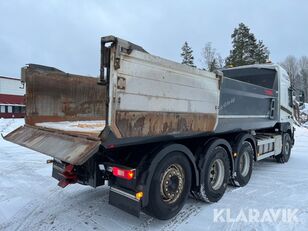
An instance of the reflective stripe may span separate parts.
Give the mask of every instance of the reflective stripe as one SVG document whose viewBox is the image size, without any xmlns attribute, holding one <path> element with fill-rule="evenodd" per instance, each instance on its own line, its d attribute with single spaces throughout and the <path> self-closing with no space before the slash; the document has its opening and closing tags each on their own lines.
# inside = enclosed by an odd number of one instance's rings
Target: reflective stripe
<svg viewBox="0 0 308 231">
<path fill-rule="evenodd" d="M 136 199 L 135 196 L 136 195 L 133 195 L 118 189 L 113 187 L 112 188 L 111 186 L 110 191 L 112 191 L 126 197 L 135 201 L 139 201 L 138 202 L 140 201 Z"/>
<path fill-rule="evenodd" d="M 218 118 L 267 118 L 270 116 L 266 115 L 219 115 Z"/>
</svg>

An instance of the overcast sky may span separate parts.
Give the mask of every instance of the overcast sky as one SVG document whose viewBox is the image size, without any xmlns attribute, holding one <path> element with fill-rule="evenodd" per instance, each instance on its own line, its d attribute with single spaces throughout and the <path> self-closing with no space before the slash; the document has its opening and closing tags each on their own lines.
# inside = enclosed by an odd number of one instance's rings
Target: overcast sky
<svg viewBox="0 0 308 231">
<path fill-rule="evenodd" d="M 185 40 L 193 47 L 196 64 L 201 67 L 200 61 L 202 48 L 206 42 L 210 42 L 224 58 L 228 55 L 231 48 L 231 40 L 230 36 L 234 29 L 241 21 L 249 26 L 256 38 L 262 40 L 271 52 L 270 58 L 274 62 L 282 61 L 287 55 L 292 54 L 296 56 L 308 55 L 308 0 L 256 0 L 252 1 L 242 0 L 183 1 L 177 0 L 154 1 L 114 0 L 110 1 L 96 0 L 0 0 L 0 75 L 20 77 L 20 68 L 27 63 L 36 63 L 56 67 L 67 72 L 97 76 L 99 72 L 100 36 L 114 35 L 138 44 L 150 53 L 176 61 L 180 62 L 180 49 Z"/>
</svg>

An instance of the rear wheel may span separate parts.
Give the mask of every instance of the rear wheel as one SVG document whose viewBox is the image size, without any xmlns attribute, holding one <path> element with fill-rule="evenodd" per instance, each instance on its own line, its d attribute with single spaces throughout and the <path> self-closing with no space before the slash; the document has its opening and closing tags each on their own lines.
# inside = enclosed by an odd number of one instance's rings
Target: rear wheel
<svg viewBox="0 0 308 231">
<path fill-rule="evenodd" d="M 231 179 L 231 181 L 232 185 L 240 187 L 245 186 L 249 181 L 251 177 L 252 171 L 253 162 L 254 150 L 252 146 L 248 141 L 244 141 L 241 145 L 240 150 L 237 157 L 235 159 L 235 171 L 234 169 L 235 175 L 233 179 Z"/>
<path fill-rule="evenodd" d="M 151 181 L 150 190 L 150 197 L 148 206 L 145 208 L 145 212 L 152 216 L 162 220 L 169 219 L 175 216 L 182 208 L 186 200 L 190 190 L 191 184 L 191 180 L 192 176 L 190 164 L 187 158 L 181 153 L 177 152 L 174 152 L 169 154 L 163 159 L 159 163 L 156 168 L 155 172 Z"/>
<path fill-rule="evenodd" d="M 201 181 L 201 187 L 197 191 L 193 191 L 192 193 L 196 199 L 207 202 L 216 202 L 220 200 L 224 194 L 226 190 L 230 175 L 230 163 L 227 152 L 222 146 L 218 146 L 213 149 L 209 148 L 205 155 L 202 172 Z"/>
<path fill-rule="evenodd" d="M 280 155 L 275 156 L 276 161 L 279 163 L 285 163 L 289 161 L 291 152 L 292 143 L 291 138 L 289 133 L 284 133 L 282 139 L 283 142 L 282 147 L 282 151 Z"/>
</svg>

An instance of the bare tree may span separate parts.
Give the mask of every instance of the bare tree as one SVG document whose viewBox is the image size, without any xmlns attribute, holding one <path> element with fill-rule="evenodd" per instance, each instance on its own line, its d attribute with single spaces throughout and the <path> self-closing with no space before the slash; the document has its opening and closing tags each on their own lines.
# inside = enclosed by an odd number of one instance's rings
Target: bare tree
<svg viewBox="0 0 308 231">
<path fill-rule="evenodd" d="M 299 59 L 293 56 L 289 55 L 280 65 L 286 70 L 290 78 L 291 84 L 291 85 L 295 91 L 295 93 L 297 97 L 304 91 L 306 97 L 306 101 L 308 100 L 307 95 L 308 97 L 308 58 L 307 56 L 303 56 Z"/>
<path fill-rule="evenodd" d="M 298 79 L 299 77 L 299 67 L 298 62 L 296 58 L 296 57 L 289 55 L 284 61 L 279 64 L 287 71 L 287 72 L 290 78 L 291 84 L 294 88 L 298 87 L 299 83 Z"/>
<path fill-rule="evenodd" d="M 301 76 L 302 84 L 302 89 L 304 92 L 305 96 L 305 100 L 307 103 L 308 99 L 308 57 L 306 56 L 302 56 L 299 60 L 298 62 L 300 75 Z"/>
<path fill-rule="evenodd" d="M 205 70 L 212 71 L 216 70 L 223 67 L 224 65 L 224 60 L 220 55 L 220 54 L 216 52 L 216 49 L 212 47 L 212 43 L 210 42 L 207 42 L 202 50 L 202 60 L 204 67 Z"/>
</svg>

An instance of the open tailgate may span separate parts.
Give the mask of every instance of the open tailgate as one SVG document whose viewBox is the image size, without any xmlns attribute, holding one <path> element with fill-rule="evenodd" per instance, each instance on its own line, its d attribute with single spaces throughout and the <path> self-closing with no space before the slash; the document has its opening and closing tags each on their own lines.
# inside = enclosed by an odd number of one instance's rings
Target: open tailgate
<svg viewBox="0 0 308 231">
<path fill-rule="evenodd" d="M 9 141 L 74 165 L 81 165 L 97 152 L 101 143 L 99 135 L 103 127 L 98 127 L 99 121 L 103 121 L 105 117 L 105 109 L 106 87 L 102 85 L 98 85 L 96 78 L 66 73 L 54 68 L 38 65 L 30 64 L 22 69 L 22 80 L 25 84 L 26 88 L 26 92 L 25 99 L 26 105 L 25 126 L 19 128 L 5 136 L 4 139 Z"/>
<path fill-rule="evenodd" d="M 80 165 L 87 161 L 91 156 L 97 152 L 100 144 L 100 139 L 98 138 L 87 136 L 82 136 L 79 134 L 75 136 L 71 134 L 56 130 L 42 128 L 26 125 L 15 130 L 4 137 L 5 140 L 12 142 L 31 149 L 63 161 L 75 165 Z"/>
</svg>

